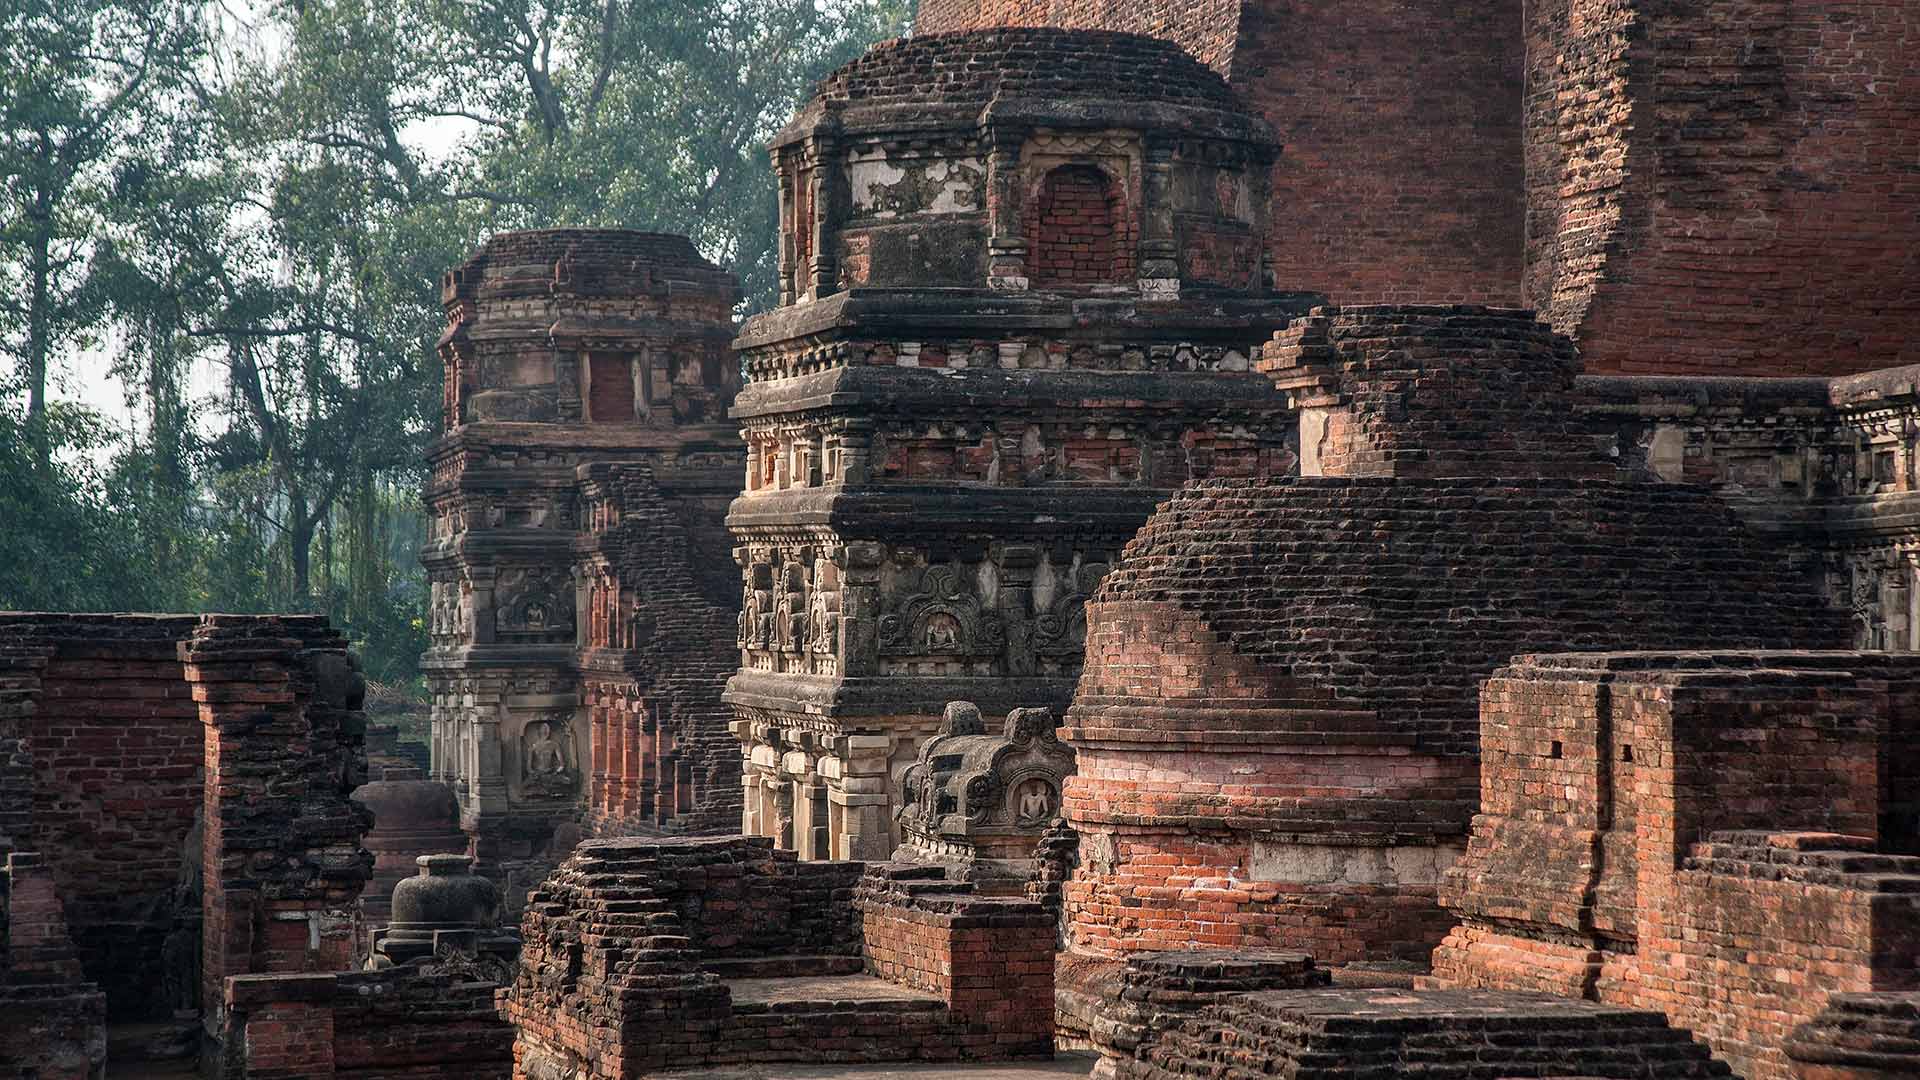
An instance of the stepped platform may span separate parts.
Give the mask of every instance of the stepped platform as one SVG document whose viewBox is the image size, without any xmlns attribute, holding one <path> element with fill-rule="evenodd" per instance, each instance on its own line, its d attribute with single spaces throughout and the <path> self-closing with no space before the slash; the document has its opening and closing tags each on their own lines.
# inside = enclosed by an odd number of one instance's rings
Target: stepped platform
<svg viewBox="0 0 1920 1080">
<path fill-rule="evenodd" d="M 1283 1075 L 1291 1080 L 1350 1080 L 1386 1076 L 1418 1080 L 1635 1077 L 1644 1080 L 1702 1080 L 1733 1075 L 1727 1065 L 1658 1013 L 1537 995 L 1454 990 L 1333 989 L 1263 991 L 1228 999 L 1163 1032 L 1117 1068 L 1121 1080 L 1249 1080 Z"/>
</svg>

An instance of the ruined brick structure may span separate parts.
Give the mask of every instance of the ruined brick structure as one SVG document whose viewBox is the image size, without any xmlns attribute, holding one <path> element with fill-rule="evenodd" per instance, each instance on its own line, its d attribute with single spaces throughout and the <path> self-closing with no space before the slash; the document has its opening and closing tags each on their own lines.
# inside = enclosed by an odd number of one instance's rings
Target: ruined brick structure
<svg viewBox="0 0 1920 1080">
<path fill-rule="evenodd" d="M 1021 899 L 980 897 L 931 868 L 797 860 L 764 838 L 586 841 L 530 899 L 524 925 L 527 944 L 515 983 L 501 994 L 501 1011 L 516 1027 L 514 1078 L 636 1078 L 658 1070 L 757 1062 L 967 1061 L 1043 1056 L 1051 1054 L 1052 923 L 1043 907 Z"/>
<path fill-rule="evenodd" d="M 446 434 L 430 448 L 430 537 L 422 554 L 431 584 L 431 647 L 423 662 L 433 697 L 433 777 L 453 785 L 474 855 L 504 884 L 511 905 L 587 831 L 602 833 L 730 828 L 738 818 L 737 752 L 717 693 L 737 660 L 732 644 L 734 590 L 721 517 L 737 486 L 743 456 L 736 428 L 725 418 L 740 376 L 726 345 L 738 287 L 680 237 L 612 230 L 558 230 L 497 235 L 444 281 L 449 326 L 439 345 L 446 370 Z"/>
<path fill-rule="evenodd" d="M 1920 990 L 1920 838 L 1916 831 L 1914 771 L 1920 754 L 1920 657 L 1861 653 L 1627 654 L 1522 656 L 1488 680 L 1482 696 L 1482 801 L 1467 854 L 1449 871 L 1442 897 L 1461 922 L 1434 955 L 1434 974 L 1447 984 L 1534 991 L 1658 1009 L 1705 1040 L 1747 1080 L 1791 1078 L 1788 1037 L 1820 1016 L 1830 994 Z M 1805 1033 L 1797 1040 L 1811 1051 L 1824 1039 Z"/>
<path fill-rule="evenodd" d="M 1846 374 L 1913 362 L 1920 321 L 1920 191 L 1905 169 L 1920 148 L 1914 105 L 1916 11 L 1910 5 L 1873 0 L 1809 5 L 1763 0 L 1706 5 L 1634 0 L 1509 0 L 1479 4 L 1281 3 L 1270 0 L 924 0 L 916 25 L 923 32 L 1034 24 L 1147 32 L 1171 39 L 1220 72 L 1274 125 L 1287 149 L 1274 166 L 1271 251 L 1278 281 L 1350 302 L 1463 300 L 1528 304 L 1581 344 L 1589 371 L 1741 375 Z"/>
<path fill-rule="evenodd" d="M 744 829 L 811 858 L 886 859 L 902 838 L 893 820 L 901 777 L 954 699 L 992 713 L 1066 704 L 1083 655 L 1082 603 L 1155 503 L 1188 479 L 1284 471 L 1292 466 L 1282 401 L 1250 367 L 1251 346 L 1304 307 L 1306 298 L 1267 291 L 1261 253 L 1274 144 L 1268 127 L 1244 112 L 1222 78 L 1162 41 L 1111 33 L 1020 30 L 917 38 L 881 46 L 831 76 L 773 145 L 781 192 L 782 308 L 749 320 L 737 341 L 749 381 L 734 409 L 749 445 L 746 489 L 728 514 L 743 572 L 740 669 L 726 692 L 747 757 Z"/>
<path fill-rule="evenodd" d="M 217 1044 L 223 1029 L 225 980 L 250 973 L 339 970 L 353 963 L 357 898 L 372 869 L 373 857 L 358 845 L 371 817 L 346 798 L 364 771 L 362 683 L 340 637 L 318 616 L 0 615 L 0 737 L 9 769 L 0 819 L 16 872 L 7 937 L 16 954 L 5 981 L 51 1006 L 64 992 L 83 1012 L 44 1029 L 56 1043 L 72 1041 L 76 1023 L 178 1020 Z M 8 1052 L 32 1052 L 37 1043 L 8 1041 Z M 84 1004 L 104 990 L 104 1008 Z"/>
<path fill-rule="evenodd" d="M 1064 730 L 1080 768 L 1067 787 L 1066 819 L 1080 834 L 1080 866 L 1066 888 L 1069 946 L 1092 957 L 1205 945 L 1302 949 L 1326 964 L 1399 958 L 1422 962 L 1449 921 L 1435 902 L 1440 874 L 1460 850 L 1475 802 L 1477 681 L 1527 647 L 1652 643 L 1840 646 L 1846 627 L 1808 580 L 1810 559 L 1779 554 L 1705 490 L 1615 478 L 1619 467 L 1569 407 L 1576 363 L 1569 349 L 1528 314 L 1473 308 L 1325 308 L 1277 335 L 1260 361 L 1300 406 L 1302 478 L 1210 481 L 1186 487 L 1138 535 L 1088 607 L 1088 662 Z"/>
<path fill-rule="evenodd" d="M 1525 222 L 1522 113 L 1524 48 L 1520 0 L 1449 5 L 1366 2 L 1287 4 L 1249 0 L 921 0 L 915 27 L 922 34 L 999 26 L 1056 26 L 1146 33 L 1172 40 L 1222 75 L 1273 127 L 1285 150 L 1271 169 L 1272 212 L 1267 247 L 1278 283 L 1323 291 L 1343 301 L 1461 301 L 1514 304 L 1520 300 Z"/>
</svg>

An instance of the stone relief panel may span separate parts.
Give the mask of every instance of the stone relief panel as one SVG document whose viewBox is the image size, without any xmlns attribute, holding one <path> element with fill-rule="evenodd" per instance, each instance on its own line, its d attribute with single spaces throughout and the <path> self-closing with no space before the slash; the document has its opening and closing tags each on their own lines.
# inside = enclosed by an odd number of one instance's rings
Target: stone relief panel
<svg viewBox="0 0 1920 1080">
<path fill-rule="evenodd" d="M 1006 628 L 1001 617 L 981 591 L 978 571 L 958 563 L 931 565 L 905 576 L 904 585 L 887 600 L 878 624 L 878 648 L 884 667 L 929 672 L 981 669 L 972 673 L 991 674 L 991 662 L 1001 657 L 1006 644 Z"/>
<path fill-rule="evenodd" d="M 740 548 L 735 557 L 744 559 L 742 603 L 737 642 L 744 654 L 743 665 L 750 670 L 827 675 L 838 673 L 843 609 L 842 571 L 829 547 L 807 544 L 788 549 Z"/>
<path fill-rule="evenodd" d="M 579 785 L 578 757 L 572 731 L 573 717 L 571 711 L 555 711 L 528 722 L 522 730 L 520 742 L 522 768 L 521 779 L 523 793 L 530 798 L 565 798 L 577 793 Z"/>
<path fill-rule="evenodd" d="M 1915 641 L 1916 600 L 1915 581 L 1920 552 L 1877 550 L 1844 555 L 1828 565 L 1826 589 L 1835 603 L 1850 612 L 1854 633 L 1854 647 L 1862 649 L 1902 651 L 1914 651 L 1920 643 Z"/>
<path fill-rule="evenodd" d="M 576 638 L 574 584 L 570 572 L 557 568 L 512 568 L 499 570 L 496 591 L 496 639 L 503 643 L 536 644 L 573 644 Z"/>
<path fill-rule="evenodd" d="M 1054 660 L 1070 662 L 1075 669 L 1084 652 L 1086 635 L 1085 606 L 1110 568 L 1105 562 L 1085 562 L 1070 568 L 1053 583 L 1052 596 L 1047 598 L 1036 588 L 1032 644 L 1037 655 Z"/>
</svg>

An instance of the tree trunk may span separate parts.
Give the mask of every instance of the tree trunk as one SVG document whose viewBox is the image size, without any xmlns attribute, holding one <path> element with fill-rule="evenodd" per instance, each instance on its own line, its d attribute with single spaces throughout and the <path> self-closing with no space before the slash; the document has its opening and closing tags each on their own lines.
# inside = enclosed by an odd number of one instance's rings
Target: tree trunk
<svg viewBox="0 0 1920 1080">
<path fill-rule="evenodd" d="M 309 515 L 305 499 L 296 493 L 289 497 L 288 525 L 289 561 L 292 576 L 291 589 L 294 603 L 303 607 L 311 605 L 311 550 L 315 536 L 317 518 Z"/>
<path fill-rule="evenodd" d="M 29 324 L 26 362 L 29 396 L 27 418 L 27 431 L 36 467 L 43 474 L 50 463 L 51 440 L 47 415 L 46 389 L 52 333 L 51 292 L 51 245 L 53 226 L 50 197 L 44 187 L 36 193 L 33 209 L 27 212 L 31 223 Z"/>
</svg>

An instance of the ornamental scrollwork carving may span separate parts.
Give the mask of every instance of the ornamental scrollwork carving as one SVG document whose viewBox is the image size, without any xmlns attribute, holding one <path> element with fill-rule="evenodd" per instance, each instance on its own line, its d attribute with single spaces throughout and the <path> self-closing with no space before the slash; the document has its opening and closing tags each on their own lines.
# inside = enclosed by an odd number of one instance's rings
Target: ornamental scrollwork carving
<svg viewBox="0 0 1920 1080">
<path fill-rule="evenodd" d="M 1033 646 L 1036 653 L 1051 656 L 1078 656 L 1084 651 L 1086 636 L 1085 606 L 1110 568 L 1106 563 L 1087 563 L 1074 571 L 1072 587 L 1063 590 L 1034 620 Z"/>
<path fill-rule="evenodd" d="M 995 656 L 1006 643 L 1005 627 L 999 615 L 983 604 L 972 578 L 953 565 L 935 565 L 922 570 L 916 587 L 897 598 L 879 621 L 879 651 L 884 655 L 926 655 Z"/>
</svg>

